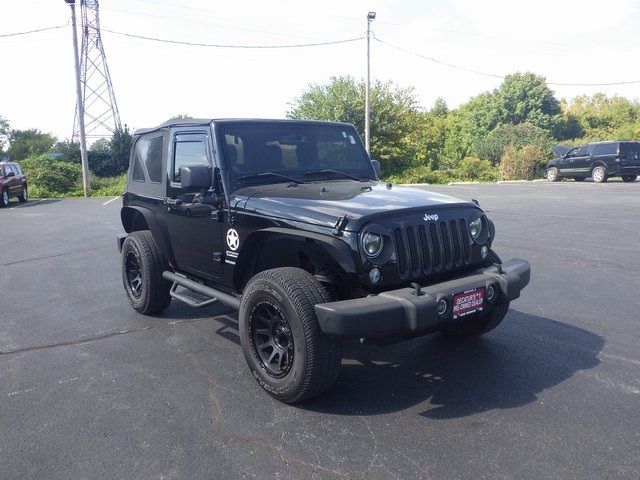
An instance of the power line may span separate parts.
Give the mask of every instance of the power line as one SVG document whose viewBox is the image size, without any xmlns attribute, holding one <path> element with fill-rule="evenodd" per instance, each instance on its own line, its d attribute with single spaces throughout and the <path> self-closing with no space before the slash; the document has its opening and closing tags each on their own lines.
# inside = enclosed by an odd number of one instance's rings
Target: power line
<svg viewBox="0 0 640 480">
<path fill-rule="evenodd" d="M 434 63 L 442 65 L 451 68 L 493 78 L 504 79 L 506 75 L 484 72 L 453 64 L 431 57 L 409 50 L 382 40 L 376 37 L 375 40 L 394 49 L 404 52 L 411 55 L 416 56 Z M 598 83 L 576 83 L 554 82 L 546 81 L 547 85 L 562 86 L 590 87 L 592 86 L 615 86 L 635 84 L 639 84 L 640 80 L 633 80 L 629 81 L 608 82 Z"/>
<path fill-rule="evenodd" d="M 24 35 L 41 32 L 51 30 L 58 29 L 66 27 L 69 23 L 61 25 L 48 27 L 27 31 L 13 33 L 7 34 L 0 34 L 0 38 L 18 36 Z"/>
<path fill-rule="evenodd" d="M 180 18 L 173 16 L 172 17 L 154 14 L 138 12 L 134 11 L 117 9 L 104 7 L 103 10 L 106 10 L 118 13 L 155 18 L 166 20 L 173 22 L 181 22 L 209 26 L 213 26 L 228 29 L 246 31 L 258 33 L 265 33 L 271 35 L 290 37 L 296 37 L 305 38 L 305 36 L 295 35 L 256 29 L 245 27 L 234 26 L 222 24 L 189 19 Z"/>
<path fill-rule="evenodd" d="M 106 29 L 102 29 L 103 32 L 134 38 L 157 42 L 182 45 L 219 48 L 242 49 L 270 49 L 293 48 L 310 47 L 330 45 L 341 44 L 362 40 L 364 36 L 353 38 L 333 41 L 298 44 L 268 45 L 241 45 L 223 44 L 207 43 L 180 41 L 146 36 L 110 30 Z"/>
</svg>

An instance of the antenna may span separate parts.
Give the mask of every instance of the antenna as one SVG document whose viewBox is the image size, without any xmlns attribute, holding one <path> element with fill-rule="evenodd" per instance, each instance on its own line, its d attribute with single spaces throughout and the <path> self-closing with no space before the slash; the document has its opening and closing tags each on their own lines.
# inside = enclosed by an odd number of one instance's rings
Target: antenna
<svg viewBox="0 0 640 480">
<path fill-rule="evenodd" d="M 108 137 L 122 128 L 118 109 L 100 32 L 99 11 L 99 0 L 81 0 L 81 17 L 82 39 L 80 59 L 80 76 L 83 104 L 86 138 L 95 138 Z M 79 120 L 78 115 L 79 109 L 77 104 L 76 109 L 72 138 L 77 141 L 80 136 Z"/>
</svg>

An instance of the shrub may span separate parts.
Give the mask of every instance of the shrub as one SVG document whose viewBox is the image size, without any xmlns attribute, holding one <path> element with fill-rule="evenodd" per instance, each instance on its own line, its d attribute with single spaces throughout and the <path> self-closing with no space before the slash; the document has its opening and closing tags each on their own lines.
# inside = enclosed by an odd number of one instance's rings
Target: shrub
<svg viewBox="0 0 640 480">
<path fill-rule="evenodd" d="M 449 171 L 441 170 L 437 170 L 435 171 L 424 165 L 419 166 L 408 169 L 403 172 L 387 177 L 386 180 L 395 183 L 418 183 L 441 184 L 445 184 L 456 179 Z"/>
<path fill-rule="evenodd" d="M 500 176 L 502 180 L 531 180 L 538 177 L 541 177 L 547 162 L 546 157 L 546 153 L 541 147 L 534 145 L 527 145 L 521 148 L 510 146 L 506 147 L 500 161 Z"/>
<path fill-rule="evenodd" d="M 103 178 L 92 176 L 91 179 L 91 184 L 92 196 L 117 196 L 122 195 L 125 189 L 126 179 L 126 174 L 114 177 L 101 177 Z"/>
<path fill-rule="evenodd" d="M 489 160 L 484 160 L 474 157 L 465 157 L 461 162 L 458 168 L 458 174 L 460 179 L 466 181 L 473 181 L 490 182 L 498 180 L 500 175 L 498 167 L 494 166 Z"/>
<path fill-rule="evenodd" d="M 29 157 L 20 163 L 27 177 L 31 197 L 49 197 L 74 196 L 82 195 L 82 170 L 80 165 L 59 161 L 52 160 L 48 155 L 39 155 L 41 156 Z"/>
</svg>

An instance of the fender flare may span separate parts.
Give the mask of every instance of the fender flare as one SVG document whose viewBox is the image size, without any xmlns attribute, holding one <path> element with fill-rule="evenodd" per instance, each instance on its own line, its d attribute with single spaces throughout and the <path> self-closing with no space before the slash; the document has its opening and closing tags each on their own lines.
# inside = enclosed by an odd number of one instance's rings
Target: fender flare
<svg viewBox="0 0 640 480">
<path fill-rule="evenodd" d="M 354 257 L 352 252 L 348 244 L 335 237 L 318 233 L 280 227 L 268 227 L 251 233 L 244 242 L 243 250 L 248 247 L 251 251 L 251 245 L 257 242 L 264 241 L 265 237 L 279 236 L 280 235 L 290 238 L 295 237 L 299 239 L 312 240 L 326 251 L 327 255 L 334 259 L 343 271 L 348 274 L 358 274 L 360 271 L 359 264 Z M 241 280 L 236 276 L 242 275 L 248 263 L 252 260 L 251 255 L 241 255 L 234 272 L 235 282 Z"/>
<path fill-rule="evenodd" d="M 136 230 L 134 227 L 132 220 L 136 215 L 141 215 L 152 234 L 154 239 L 161 251 L 167 259 L 173 260 L 173 254 L 165 235 L 166 231 L 160 224 L 152 211 L 148 208 L 137 206 L 126 206 L 122 208 L 120 213 L 122 225 L 127 234 L 131 233 Z"/>
</svg>

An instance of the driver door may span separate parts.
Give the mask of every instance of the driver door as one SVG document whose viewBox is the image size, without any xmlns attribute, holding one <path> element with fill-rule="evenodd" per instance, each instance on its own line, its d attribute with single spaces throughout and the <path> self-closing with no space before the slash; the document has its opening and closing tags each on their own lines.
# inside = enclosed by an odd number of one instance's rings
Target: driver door
<svg viewBox="0 0 640 480">
<path fill-rule="evenodd" d="M 576 155 L 573 160 L 573 173 L 579 173 L 587 175 L 591 174 L 590 173 L 591 155 L 591 150 L 589 146 L 582 146 L 577 149 Z"/>
<path fill-rule="evenodd" d="M 573 148 L 565 154 L 565 155 L 558 163 L 559 170 L 562 175 L 570 175 L 575 173 L 576 166 L 575 161 L 578 154 L 578 148 Z"/>
<path fill-rule="evenodd" d="M 169 179 L 166 220 L 176 266 L 179 270 L 212 279 L 221 276 L 223 271 L 222 254 L 222 215 L 221 206 L 203 202 L 203 196 L 197 192 L 181 192 L 181 167 L 189 165 L 207 165 L 213 170 L 212 145 L 210 134 L 207 130 L 181 129 L 172 129 L 170 152 L 167 163 Z"/>
</svg>

